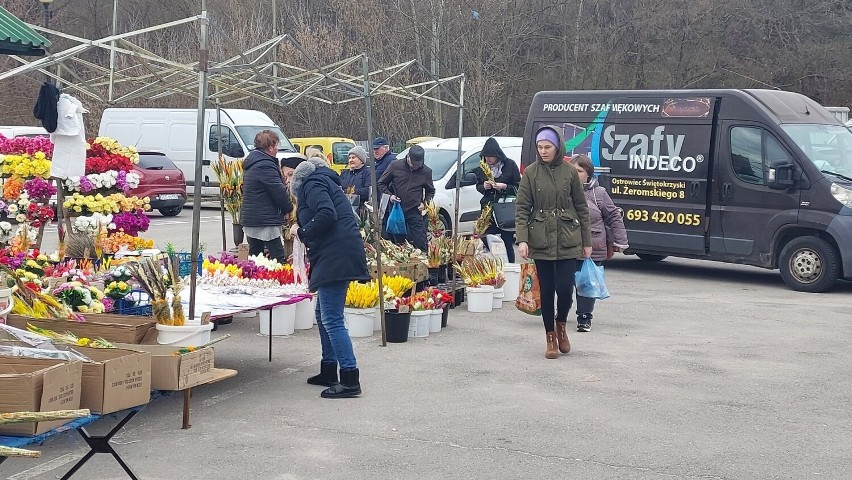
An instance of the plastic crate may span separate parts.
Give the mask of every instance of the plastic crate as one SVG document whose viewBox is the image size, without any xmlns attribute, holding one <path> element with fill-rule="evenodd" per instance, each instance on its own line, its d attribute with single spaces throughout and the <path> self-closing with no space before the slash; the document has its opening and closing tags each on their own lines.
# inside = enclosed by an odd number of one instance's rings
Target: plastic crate
<svg viewBox="0 0 852 480">
<path fill-rule="evenodd" d="M 190 276 L 192 269 L 191 261 L 192 257 L 191 252 L 178 252 L 177 255 L 179 259 L 179 270 L 178 274 L 182 277 Z M 202 266 L 204 259 L 203 255 L 199 252 L 198 258 L 197 275 L 201 275 L 202 270 Z"/>
<path fill-rule="evenodd" d="M 145 316 L 152 316 L 152 311 L 151 304 L 149 295 L 145 292 L 140 290 L 134 290 L 123 299 L 117 300 L 115 312 L 122 315 Z"/>
</svg>

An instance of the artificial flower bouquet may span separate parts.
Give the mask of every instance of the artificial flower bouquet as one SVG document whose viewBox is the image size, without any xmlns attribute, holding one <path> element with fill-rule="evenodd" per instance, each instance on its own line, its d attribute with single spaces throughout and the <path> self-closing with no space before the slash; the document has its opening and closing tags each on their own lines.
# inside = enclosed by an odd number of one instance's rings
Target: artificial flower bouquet
<svg viewBox="0 0 852 480">
<path fill-rule="evenodd" d="M 242 160 L 226 161 L 223 157 L 219 157 L 218 161 L 210 165 L 216 175 L 219 181 L 221 195 L 226 209 L 231 215 L 234 224 L 240 224 L 239 215 L 242 203 L 243 168 L 243 164 Z"/>
<path fill-rule="evenodd" d="M 435 303 L 429 292 L 425 291 L 421 291 L 416 293 L 410 297 L 410 306 L 412 311 L 430 311 L 436 309 Z"/>
<path fill-rule="evenodd" d="M 361 283 L 354 281 L 349 284 L 346 296 L 345 307 L 349 308 L 364 309 L 375 308 L 379 302 L 378 287 L 376 282 Z"/>
<path fill-rule="evenodd" d="M 80 282 L 67 282 L 62 284 L 51 292 L 53 296 L 57 298 L 74 310 L 83 313 L 105 313 L 106 307 L 102 301 L 105 297 L 103 292 L 92 286 L 84 284 Z"/>
<path fill-rule="evenodd" d="M 93 173 L 83 176 L 74 176 L 67 178 L 64 182 L 64 186 L 67 191 L 72 192 L 89 193 L 95 191 L 115 191 L 120 192 L 126 195 L 129 191 L 138 187 L 141 181 L 139 174 L 132 172 L 128 172 L 116 170 L 109 170 L 102 173 Z"/>
<path fill-rule="evenodd" d="M 468 257 L 460 264 L 456 264 L 455 268 L 468 287 L 478 287 L 484 285 L 490 285 L 499 288 L 505 283 L 502 261 L 492 256 L 483 256 L 475 258 Z"/>
<path fill-rule="evenodd" d="M 428 294 L 433 300 L 435 309 L 443 309 L 454 304 L 454 296 L 449 293 L 449 292 L 432 287 L 431 287 L 426 290 Z"/>
</svg>

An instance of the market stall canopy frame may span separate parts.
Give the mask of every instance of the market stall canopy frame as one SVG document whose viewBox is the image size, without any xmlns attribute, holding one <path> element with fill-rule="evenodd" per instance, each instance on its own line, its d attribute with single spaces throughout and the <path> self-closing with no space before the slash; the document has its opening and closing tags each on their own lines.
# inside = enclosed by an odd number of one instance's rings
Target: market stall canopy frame
<svg viewBox="0 0 852 480">
<path fill-rule="evenodd" d="M 46 38 L 38 33 L 25 23 L 0 6 L 0 54 L 28 56 L 42 56 L 46 54 L 46 48 L 51 47 L 51 42 Z"/>
</svg>

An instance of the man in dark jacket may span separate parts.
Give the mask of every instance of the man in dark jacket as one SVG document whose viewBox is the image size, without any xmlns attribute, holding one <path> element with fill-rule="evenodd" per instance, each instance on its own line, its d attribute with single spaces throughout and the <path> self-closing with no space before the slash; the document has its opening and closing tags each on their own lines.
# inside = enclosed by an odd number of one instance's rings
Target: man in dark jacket
<svg viewBox="0 0 852 480">
<path fill-rule="evenodd" d="M 249 255 L 263 254 L 264 249 L 269 251 L 269 256 L 283 263 L 287 260 L 281 238 L 282 228 L 285 218 L 293 209 L 276 156 L 279 140 L 278 136 L 270 130 L 263 130 L 257 134 L 254 140 L 255 149 L 251 151 L 243 163 L 243 201 L 240 213 L 240 220 L 249 244 Z"/>
<path fill-rule="evenodd" d="M 290 229 L 307 247 L 307 257 L 310 264 L 309 289 L 318 293 L 316 313 L 322 348 L 321 374 L 308 378 L 309 384 L 329 387 L 320 394 L 324 398 L 346 398 L 361 395 L 360 376 L 351 341 L 344 324 L 344 308 L 349 281 L 365 281 L 370 279 L 363 242 L 351 205 L 341 189 L 340 178 L 322 159 L 310 158 L 296 167 L 289 183 L 297 199 L 297 224 Z M 340 370 L 339 384 L 337 373 L 338 363 Z"/>
<path fill-rule="evenodd" d="M 494 179 L 489 181 L 488 176 L 481 166 L 475 170 L 477 181 L 476 188 L 483 195 L 480 201 L 482 208 L 489 204 L 493 204 L 504 197 L 516 195 L 521 179 L 519 168 L 515 162 L 507 157 L 500 147 L 496 139 L 492 137 L 486 140 L 480 155 L 487 165 L 490 176 Z M 514 240 L 514 229 L 508 230 L 501 229 L 492 220 L 492 224 L 485 233 L 499 235 L 505 244 L 508 263 L 515 263 Z M 486 248 L 488 248 L 488 242 L 485 242 Z"/>
<path fill-rule="evenodd" d="M 393 161 L 397 159 L 397 155 L 391 152 L 388 140 L 383 137 L 376 137 L 373 141 L 372 147 L 375 160 L 375 166 L 377 179 L 381 178 L 385 171 Z"/>
<path fill-rule="evenodd" d="M 379 191 L 390 196 L 391 205 L 387 208 L 389 212 L 394 203 L 399 203 L 404 211 L 407 230 L 407 235 L 403 237 L 394 235 L 392 239 L 385 231 L 385 238 L 390 238 L 396 243 L 401 243 L 406 240 L 422 251 L 427 252 L 426 226 L 422 213 L 425 202 L 431 201 L 435 194 L 431 169 L 424 165 L 425 153 L 423 148 L 417 144 L 410 148 L 408 156 L 404 159 L 397 159 L 389 166 L 378 182 Z M 384 225 L 388 224 L 385 218 Z"/>
</svg>

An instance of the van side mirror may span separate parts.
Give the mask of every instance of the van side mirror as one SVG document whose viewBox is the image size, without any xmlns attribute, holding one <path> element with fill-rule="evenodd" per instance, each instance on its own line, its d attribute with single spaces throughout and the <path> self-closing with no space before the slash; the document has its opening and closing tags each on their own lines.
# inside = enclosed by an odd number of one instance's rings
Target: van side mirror
<svg viewBox="0 0 852 480">
<path fill-rule="evenodd" d="M 787 159 L 770 162 L 770 166 L 767 173 L 766 183 L 769 188 L 777 190 L 785 190 L 795 186 L 795 181 L 794 177 L 795 173 L 795 165 Z"/>
<path fill-rule="evenodd" d="M 244 151 L 239 143 L 230 143 L 226 152 L 225 153 L 228 157 L 241 158 L 245 155 Z"/>
<path fill-rule="evenodd" d="M 477 183 L 477 179 L 476 174 L 472 172 L 468 172 L 468 173 L 464 175 L 462 182 L 462 186 L 467 186 L 474 185 Z"/>
</svg>

